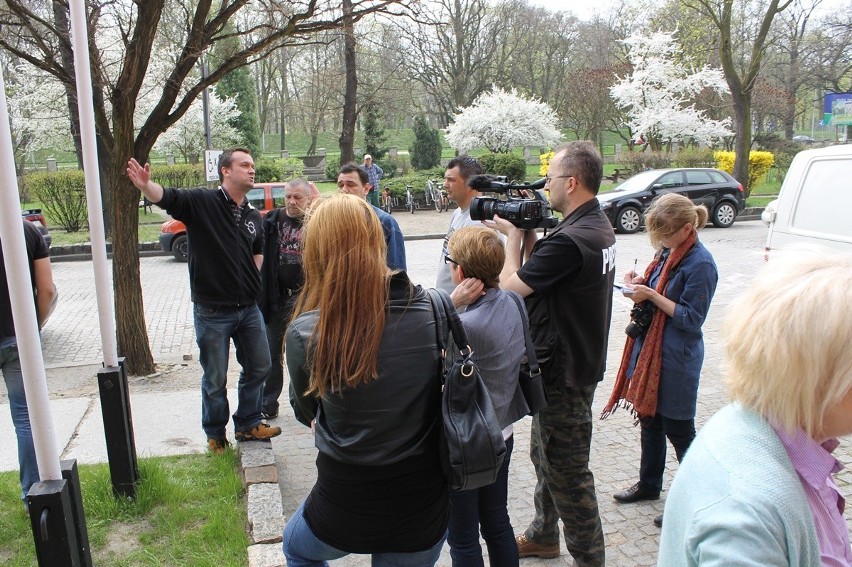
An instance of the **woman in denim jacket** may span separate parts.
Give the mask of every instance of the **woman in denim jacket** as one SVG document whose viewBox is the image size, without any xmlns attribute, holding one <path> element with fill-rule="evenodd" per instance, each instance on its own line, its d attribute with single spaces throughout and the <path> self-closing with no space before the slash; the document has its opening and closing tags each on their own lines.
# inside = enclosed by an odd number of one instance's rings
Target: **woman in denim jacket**
<svg viewBox="0 0 852 567">
<path fill-rule="evenodd" d="M 708 215 L 706 208 L 694 205 L 687 197 L 673 193 L 664 195 L 653 202 L 646 216 L 647 231 L 657 254 L 642 276 L 630 270 L 625 275 L 624 294 L 634 302 L 627 340 L 613 393 L 603 413 L 608 416 L 620 403 L 632 408 L 641 425 L 641 457 L 638 483 L 613 495 L 616 500 L 623 503 L 658 499 L 661 491 L 666 457 L 666 437 L 671 442 L 680 462 L 695 437 L 694 421 L 700 373 L 704 354 L 702 326 L 706 318 L 718 279 L 717 267 L 709 251 L 698 241 L 697 231 L 705 225 Z M 662 524 L 661 515 L 654 519 L 658 526 Z"/>
</svg>

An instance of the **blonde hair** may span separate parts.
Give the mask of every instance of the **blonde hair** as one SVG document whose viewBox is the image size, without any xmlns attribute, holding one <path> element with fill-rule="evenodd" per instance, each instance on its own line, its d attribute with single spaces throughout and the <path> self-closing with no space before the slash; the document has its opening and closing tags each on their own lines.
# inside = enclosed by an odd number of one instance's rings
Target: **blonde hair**
<svg viewBox="0 0 852 567">
<path fill-rule="evenodd" d="M 703 228 L 708 219 L 708 210 L 702 205 L 694 205 L 687 197 L 674 193 L 668 193 L 657 198 L 653 201 L 645 215 L 645 223 L 653 248 L 661 249 L 661 241 L 681 229 L 685 224 L 690 224 L 697 230 Z"/>
<path fill-rule="evenodd" d="M 727 383 L 732 399 L 789 431 L 799 427 L 815 440 L 820 433 L 825 413 L 852 389 L 852 304 L 852 256 L 821 249 L 808 248 L 780 254 L 764 267 L 755 280 L 730 307 L 724 328 L 724 341 L 728 366 Z"/>
<path fill-rule="evenodd" d="M 448 242 L 448 250 L 450 257 L 458 263 L 463 269 L 465 276 L 480 279 L 486 287 L 497 287 L 499 282 L 499 276 L 505 262 L 505 249 L 502 241 L 494 230 L 483 227 L 468 226 L 453 232 Z"/>
<path fill-rule="evenodd" d="M 379 347 L 384 328 L 389 289 L 389 270 L 386 264 L 386 245 L 380 221 L 365 200 L 354 196 L 341 194 L 320 201 L 310 212 L 303 230 L 303 246 L 302 261 L 305 279 L 304 287 L 294 309 L 293 318 L 308 311 L 318 310 L 318 321 L 309 341 L 308 367 L 310 375 L 309 386 L 305 394 L 314 394 L 318 397 L 369 382 L 377 377 L 377 361 Z"/>
</svg>

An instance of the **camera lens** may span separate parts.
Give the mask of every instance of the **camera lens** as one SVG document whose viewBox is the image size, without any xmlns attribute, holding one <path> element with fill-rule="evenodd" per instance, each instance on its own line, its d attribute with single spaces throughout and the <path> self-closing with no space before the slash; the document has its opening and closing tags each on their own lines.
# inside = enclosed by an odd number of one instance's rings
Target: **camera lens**
<svg viewBox="0 0 852 567">
<path fill-rule="evenodd" d="M 471 201 L 470 210 L 470 216 L 472 220 L 491 220 L 497 212 L 497 208 L 498 200 L 490 197 L 476 197 Z"/>
</svg>

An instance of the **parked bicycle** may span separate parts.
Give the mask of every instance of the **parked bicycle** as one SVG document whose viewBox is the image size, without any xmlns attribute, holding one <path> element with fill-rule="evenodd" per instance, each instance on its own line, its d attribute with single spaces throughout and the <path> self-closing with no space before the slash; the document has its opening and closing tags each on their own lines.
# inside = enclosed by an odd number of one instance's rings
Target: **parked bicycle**
<svg viewBox="0 0 852 567">
<path fill-rule="evenodd" d="M 440 181 L 427 180 L 426 185 L 425 192 L 428 197 L 427 200 L 427 205 L 430 199 L 434 205 L 437 212 L 447 211 L 449 207 L 449 200 L 446 191 L 444 190 Z"/>
<path fill-rule="evenodd" d="M 405 207 L 409 210 L 412 215 L 416 207 L 416 202 L 413 195 L 413 188 L 409 183 L 406 187 L 406 202 Z"/>
<path fill-rule="evenodd" d="M 381 209 L 390 214 L 392 214 L 392 209 L 394 204 L 394 200 L 387 189 L 383 189 L 381 200 Z"/>
</svg>

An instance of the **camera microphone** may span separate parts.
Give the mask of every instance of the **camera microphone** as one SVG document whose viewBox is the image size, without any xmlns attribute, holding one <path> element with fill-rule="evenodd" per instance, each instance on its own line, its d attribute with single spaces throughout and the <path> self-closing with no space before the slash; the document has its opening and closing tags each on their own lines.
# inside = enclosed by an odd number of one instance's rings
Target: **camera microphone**
<svg viewBox="0 0 852 567">
<path fill-rule="evenodd" d="M 504 182 L 496 181 L 494 176 L 486 174 L 480 174 L 472 176 L 469 180 L 467 184 L 471 189 L 482 190 L 496 190 L 508 188 L 509 184 Z"/>
</svg>

